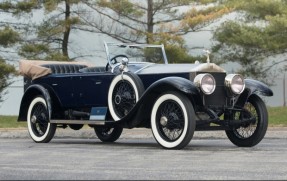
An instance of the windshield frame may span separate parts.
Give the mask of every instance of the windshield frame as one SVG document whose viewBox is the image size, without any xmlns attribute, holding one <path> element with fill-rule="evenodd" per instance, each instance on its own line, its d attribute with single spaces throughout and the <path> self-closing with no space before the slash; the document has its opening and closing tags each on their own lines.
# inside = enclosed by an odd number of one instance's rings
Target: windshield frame
<svg viewBox="0 0 287 181">
<path fill-rule="evenodd" d="M 127 47 L 130 48 L 134 47 L 138 47 L 147 48 L 145 47 L 152 48 L 161 48 L 162 53 L 164 62 L 164 64 L 168 64 L 168 62 L 164 46 L 163 44 L 159 45 L 147 44 L 135 44 L 121 43 L 105 42 L 104 43 L 107 59 L 108 64 L 113 68 L 113 67 L 118 66 L 113 64 L 112 64 L 109 50 L 109 46 Z"/>
</svg>

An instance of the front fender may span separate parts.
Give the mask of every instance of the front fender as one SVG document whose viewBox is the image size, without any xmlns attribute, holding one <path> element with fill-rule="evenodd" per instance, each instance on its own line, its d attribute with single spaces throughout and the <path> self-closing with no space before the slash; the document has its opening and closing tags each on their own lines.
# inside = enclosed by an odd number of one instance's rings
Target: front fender
<svg viewBox="0 0 287 181">
<path fill-rule="evenodd" d="M 250 91 L 250 95 L 255 93 L 260 94 L 264 96 L 273 96 L 273 91 L 265 84 L 259 81 L 251 79 L 245 79 L 245 83 L 246 85 L 245 89 L 248 89 Z"/>
<path fill-rule="evenodd" d="M 142 96 L 137 103 L 129 113 L 129 114 L 124 117 L 121 121 L 122 122 L 126 122 L 128 123 L 128 127 L 135 127 L 141 122 L 145 120 L 146 120 L 148 123 L 150 119 L 150 115 L 153 105 L 156 100 L 158 96 L 164 92 L 171 91 L 177 91 L 181 92 L 186 95 L 190 98 L 192 103 L 196 105 L 203 105 L 200 94 L 199 89 L 190 81 L 186 79 L 179 77 L 168 77 L 159 80 L 155 82 L 150 86 L 148 87 Z"/>
<path fill-rule="evenodd" d="M 23 97 L 22 98 L 19 112 L 18 121 L 26 121 L 27 119 L 27 114 L 29 106 L 31 102 L 35 97 L 40 95 L 43 96 L 46 101 L 49 114 L 49 118 L 51 118 L 52 111 L 51 98 L 49 93 L 47 89 L 41 85 L 37 84 L 35 84 L 30 86 L 29 86 L 24 93 Z"/>
<path fill-rule="evenodd" d="M 149 87 L 148 88 L 140 99 L 138 103 L 144 103 L 154 101 L 156 100 L 154 99 L 150 99 L 150 95 L 152 98 L 156 98 L 157 97 L 164 92 L 171 91 L 178 91 L 188 95 L 193 101 L 191 101 L 197 105 L 203 105 L 201 98 L 199 89 L 195 86 L 193 82 L 184 78 L 178 77 L 168 77 L 159 80 L 155 82 Z"/>
<path fill-rule="evenodd" d="M 245 79 L 245 88 L 244 92 L 240 95 L 236 104 L 236 106 L 241 107 L 243 107 L 246 102 L 251 95 L 255 94 L 259 94 L 265 96 L 273 96 L 273 91 L 265 84 L 259 81 L 251 79 Z"/>
</svg>

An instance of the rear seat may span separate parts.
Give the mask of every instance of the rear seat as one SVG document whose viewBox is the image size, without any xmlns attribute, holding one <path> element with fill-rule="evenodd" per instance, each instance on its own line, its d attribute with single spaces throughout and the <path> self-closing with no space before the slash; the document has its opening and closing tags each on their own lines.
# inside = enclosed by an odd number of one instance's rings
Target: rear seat
<svg viewBox="0 0 287 181">
<path fill-rule="evenodd" d="M 79 70 L 87 67 L 86 65 L 72 64 L 42 64 L 44 65 L 40 65 L 47 68 L 50 68 L 53 74 L 63 74 L 76 73 L 80 73 L 80 71 Z"/>
</svg>

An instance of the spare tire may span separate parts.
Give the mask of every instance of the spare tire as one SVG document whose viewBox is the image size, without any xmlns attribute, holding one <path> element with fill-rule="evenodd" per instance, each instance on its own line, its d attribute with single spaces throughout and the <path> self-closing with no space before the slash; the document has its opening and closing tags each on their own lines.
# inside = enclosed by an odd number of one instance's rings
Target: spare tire
<svg viewBox="0 0 287 181">
<path fill-rule="evenodd" d="M 144 88 L 143 84 L 141 80 L 136 74 L 129 72 L 125 72 L 122 74 L 120 74 L 115 77 L 114 78 L 111 83 L 108 94 L 108 105 L 110 113 L 112 117 L 115 121 L 118 121 L 127 115 L 130 111 L 135 105 L 138 101 L 144 92 Z"/>
</svg>

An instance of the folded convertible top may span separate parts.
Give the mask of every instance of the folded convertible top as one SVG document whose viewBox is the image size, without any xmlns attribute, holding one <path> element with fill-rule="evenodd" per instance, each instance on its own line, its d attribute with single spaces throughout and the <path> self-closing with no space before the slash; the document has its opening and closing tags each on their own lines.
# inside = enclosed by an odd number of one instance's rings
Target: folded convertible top
<svg viewBox="0 0 287 181">
<path fill-rule="evenodd" d="M 34 60 L 20 60 L 19 63 L 19 71 L 20 75 L 27 77 L 33 80 L 37 78 L 42 77 L 49 74 L 53 73 L 51 69 L 52 68 L 45 67 L 44 65 L 84 65 L 87 67 L 91 67 L 92 65 L 92 64 L 85 62 L 78 62 L 72 61 L 74 62 L 53 61 Z"/>
</svg>

